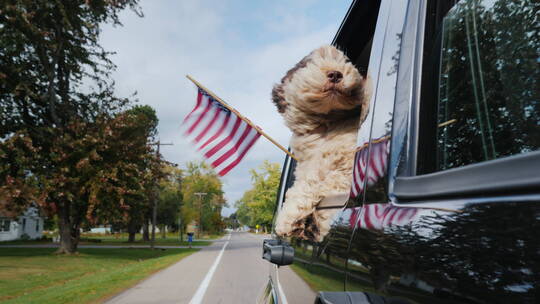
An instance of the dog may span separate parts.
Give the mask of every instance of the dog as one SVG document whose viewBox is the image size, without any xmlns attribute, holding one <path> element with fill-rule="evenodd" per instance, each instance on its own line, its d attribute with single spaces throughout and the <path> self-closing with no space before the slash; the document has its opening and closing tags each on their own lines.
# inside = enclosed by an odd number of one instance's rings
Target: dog
<svg viewBox="0 0 540 304">
<path fill-rule="evenodd" d="M 343 52 L 332 46 L 327 45 L 314 50 L 288 71 L 281 81 L 272 88 L 272 100 L 283 117 L 286 125 L 292 132 L 290 146 L 297 160 L 294 185 L 287 191 L 283 208 L 278 214 L 275 225 L 275 232 L 281 236 L 295 236 L 307 240 L 321 241 L 328 232 L 334 215 L 338 209 L 316 209 L 317 205 L 327 197 L 350 192 L 357 135 L 359 127 L 367 115 L 368 105 L 366 80 L 349 60 Z"/>
</svg>

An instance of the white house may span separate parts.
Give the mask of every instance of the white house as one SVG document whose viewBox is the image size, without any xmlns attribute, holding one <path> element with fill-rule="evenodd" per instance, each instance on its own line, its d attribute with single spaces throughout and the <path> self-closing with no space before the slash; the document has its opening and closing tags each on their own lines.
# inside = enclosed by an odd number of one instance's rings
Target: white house
<svg viewBox="0 0 540 304">
<path fill-rule="evenodd" d="M 44 222 L 44 218 L 39 213 L 38 209 L 34 207 L 30 207 L 21 215 L 15 218 L 4 216 L 0 211 L 0 241 L 7 241 L 21 239 L 23 235 L 27 235 L 29 239 L 36 239 L 42 237 Z"/>
<path fill-rule="evenodd" d="M 102 225 L 98 227 L 94 227 L 90 229 L 91 234 L 92 233 L 101 234 L 106 234 L 111 233 L 111 227 L 109 226 Z"/>
</svg>

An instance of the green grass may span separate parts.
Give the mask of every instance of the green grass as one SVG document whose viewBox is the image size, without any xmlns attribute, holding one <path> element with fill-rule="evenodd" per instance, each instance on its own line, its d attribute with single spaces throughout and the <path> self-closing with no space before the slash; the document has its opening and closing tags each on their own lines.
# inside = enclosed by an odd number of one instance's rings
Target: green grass
<svg viewBox="0 0 540 304">
<path fill-rule="evenodd" d="M 313 291 L 344 291 L 343 279 L 344 281 L 344 275 L 327 269 L 321 266 L 313 265 L 307 265 L 301 262 L 295 262 L 291 267 L 295 273 L 299 275 L 310 287 Z"/>
<path fill-rule="evenodd" d="M 81 244 L 104 245 L 149 245 L 151 242 L 144 242 L 141 235 L 137 233 L 135 242 L 128 242 L 128 234 L 124 233 L 119 234 L 85 234 L 81 235 L 81 238 L 89 240 L 102 240 L 99 243 L 82 241 Z M 178 234 L 171 233 L 167 233 L 166 237 L 164 239 L 161 234 L 156 234 L 155 241 L 157 246 L 173 246 L 177 245 L 184 246 L 188 246 L 187 237 L 186 235 L 181 243 Z M 195 236 L 192 246 L 207 246 L 211 244 L 210 240 L 215 240 L 223 235 L 204 235 L 198 240 Z"/>
<path fill-rule="evenodd" d="M 318 265 L 310 265 L 300 261 L 296 261 L 291 265 L 291 269 L 305 281 L 314 292 L 325 291 L 344 291 L 343 278 L 344 280 L 344 274 Z M 389 287 L 391 290 L 391 294 L 378 292 L 372 284 L 360 282 L 362 281 L 349 278 L 347 285 L 347 290 L 357 292 L 357 291 L 378 294 L 387 297 L 406 299 L 410 302 L 415 303 L 449 303 L 446 301 L 441 301 L 441 299 L 434 298 L 433 295 L 406 287 L 396 287 L 398 286 Z"/>
<path fill-rule="evenodd" d="M 53 254 L 54 248 L 0 248 L 0 302 L 5 303 L 80 303 L 99 302 L 135 284 L 149 275 L 178 261 L 192 253 L 198 249 L 174 249 L 160 250 L 138 249 L 79 249 L 80 254 L 68 256 Z"/>
<path fill-rule="evenodd" d="M 150 245 L 150 242 L 144 242 L 141 235 L 137 233 L 135 242 L 128 242 L 128 233 L 112 234 L 99 234 L 83 233 L 81 236 L 81 240 L 79 244 L 84 245 L 111 245 L 120 246 L 143 245 Z M 161 234 L 156 234 L 156 246 L 188 246 L 187 236 L 184 237 L 184 241 L 180 242 L 178 234 L 168 233 L 165 238 L 162 238 Z M 192 242 L 192 246 L 207 246 L 211 244 L 211 241 L 219 238 L 223 236 L 223 234 L 213 234 L 211 235 L 203 235 L 201 239 L 193 238 L 196 239 Z M 52 241 L 28 240 L 18 240 L 16 241 L 0 242 L 0 245 L 21 245 L 44 244 L 50 244 Z"/>
<path fill-rule="evenodd" d="M 343 291 L 344 287 L 343 283 L 344 277 L 344 271 L 341 267 L 333 266 L 341 271 L 332 270 L 320 265 L 310 265 L 300 261 L 295 261 L 291 268 L 315 291 Z M 377 293 L 371 284 L 364 284 L 357 280 L 348 279 L 348 290 Z"/>
</svg>

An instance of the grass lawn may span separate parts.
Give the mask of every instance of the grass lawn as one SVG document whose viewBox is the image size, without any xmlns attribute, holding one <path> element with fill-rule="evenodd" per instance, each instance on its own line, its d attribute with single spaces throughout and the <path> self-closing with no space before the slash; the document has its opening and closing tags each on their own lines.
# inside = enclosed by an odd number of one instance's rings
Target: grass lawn
<svg viewBox="0 0 540 304">
<path fill-rule="evenodd" d="M 309 285 L 312 290 L 317 291 L 343 291 L 344 287 L 343 283 L 344 275 L 336 272 L 331 271 L 321 266 L 314 265 L 310 266 L 305 264 L 301 262 L 296 262 L 291 265 L 291 269 L 297 274 Z"/>
<path fill-rule="evenodd" d="M 5 303 L 92 303 L 101 301 L 133 285 L 155 272 L 168 266 L 197 251 L 199 249 L 170 249 L 162 250 L 136 249 L 80 249 L 78 255 L 67 256 L 51 254 L 56 250 L 52 248 L 0 248 L 0 302 Z"/>
<path fill-rule="evenodd" d="M 84 245 L 116 245 L 120 246 L 141 245 L 150 245 L 150 242 L 144 242 L 141 235 L 137 234 L 134 242 L 128 242 L 128 233 L 110 234 L 97 234 L 83 233 L 81 236 L 81 240 L 79 244 Z M 161 234 L 156 234 L 156 246 L 188 246 L 187 237 L 184 237 L 184 241 L 180 242 L 178 234 L 168 233 L 165 238 L 162 238 Z M 223 234 L 219 235 L 204 235 L 199 239 L 195 238 L 191 246 L 207 246 L 211 244 L 211 241 L 219 238 L 223 236 Z M 19 245 L 42 244 L 52 243 L 50 241 L 28 240 L 18 240 L 16 241 L 0 242 L 0 245 Z"/>
<path fill-rule="evenodd" d="M 296 261 L 291 265 L 291 269 L 297 274 L 315 291 L 343 291 L 344 289 L 343 281 L 345 276 L 344 271 L 342 272 L 335 271 L 319 265 L 309 265 L 300 261 Z M 371 284 L 363 284 L 359 281 L 349 279 L 348 284 L 348 290 L 353 291 L 360 291 L 377 293 Z"/>
<path fill-rule="evenodd" d="M 289 267 L 298 275 L 316 292 L 321 291 L 344 291 L 343 278 L 344 280 L 344 274 L 329 269 L 318 265 L 309 265 L 300 261 L 296 261 Z M 416 290 L 405 287 L 399 287 L 397 286 L 389 287 L 391 290 L 391 294 L 381 293 L 375 290 L 372 284 L 368 283 L 364 284 L 358 280 L 348 279 L 347 286 L 348 291 L 356 291 L 367 292 L 381 295 L 386 297 L 401 298 L 413 303 L 450 303 L 433 297 L 433 295 L 426 292 L 420 292 Z"/>
<path fill-rule="evenodd" d="M 80 237 L 87 240 L 102 240 L 99 243 L 82 241 L 81 244 L 104 245 L 149 245 L 151 242 L 144 242 L 141 235 L 137 234 L 134 242 L 128 242 L 128 233 L 121 233 L 119 234 L 84 234 Z M 156 234 L 155 239 L 156 245 L 169 246 L 179 245 L 188 247 L 187 236 L 185 236 L 183 242 L 180 242 L 178 234 L 171 233 L 167 233 L 166 237 L 164 239 L 161 234 Z M 195 236 L 192 246 L 206 246 L 211 244 L 211 241 L 221 237 L 224 235 L 204 235 L 198 240 Z"/>
<path fill-rule="evenodd" d="M 141 235 L 136 235 L 135 242 L 128 242 L 128 235 L 124 233 L 120 234 L 103 234 L 105 235 L 93 234 L 81 235 L 82 240 L 81 240 L 80 244 L 97 245 L 150 245 L 150 242 L 144 242 Z M 188 246 L 187 237 L 184 238 L 183 242 L 180 242 L 178 235 L 171 234 L 167 234 L 165 239 L 160 234 L 156 234 L 155 243 L 156 241 L 156 246 L 177 246 Z M 195 246 L 206 246 L 211 244 L 213 239 L 208 238 L 202 238 L 198 240 L 195 238 L 191 245 Z M 99 240 L 99 242 L 93 242 L 93 240 Z"/>
</svg>

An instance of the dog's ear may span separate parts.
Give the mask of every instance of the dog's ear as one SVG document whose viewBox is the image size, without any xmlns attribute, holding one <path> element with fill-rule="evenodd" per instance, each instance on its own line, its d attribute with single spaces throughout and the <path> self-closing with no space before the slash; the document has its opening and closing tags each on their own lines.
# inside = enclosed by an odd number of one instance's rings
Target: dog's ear
<svg viewBox="0 0 540 304">
<path fill-rule="evenodd" d="M 278 112 L 283 113 L 285 112 L 285 108 L 287 107 L 287 103 L 285 100 L 284 96 L 283 83 L 279 84 L 274 85 L 272 92 L 272 100 L 276 106 L 278 110 Z"/>
</svg>

